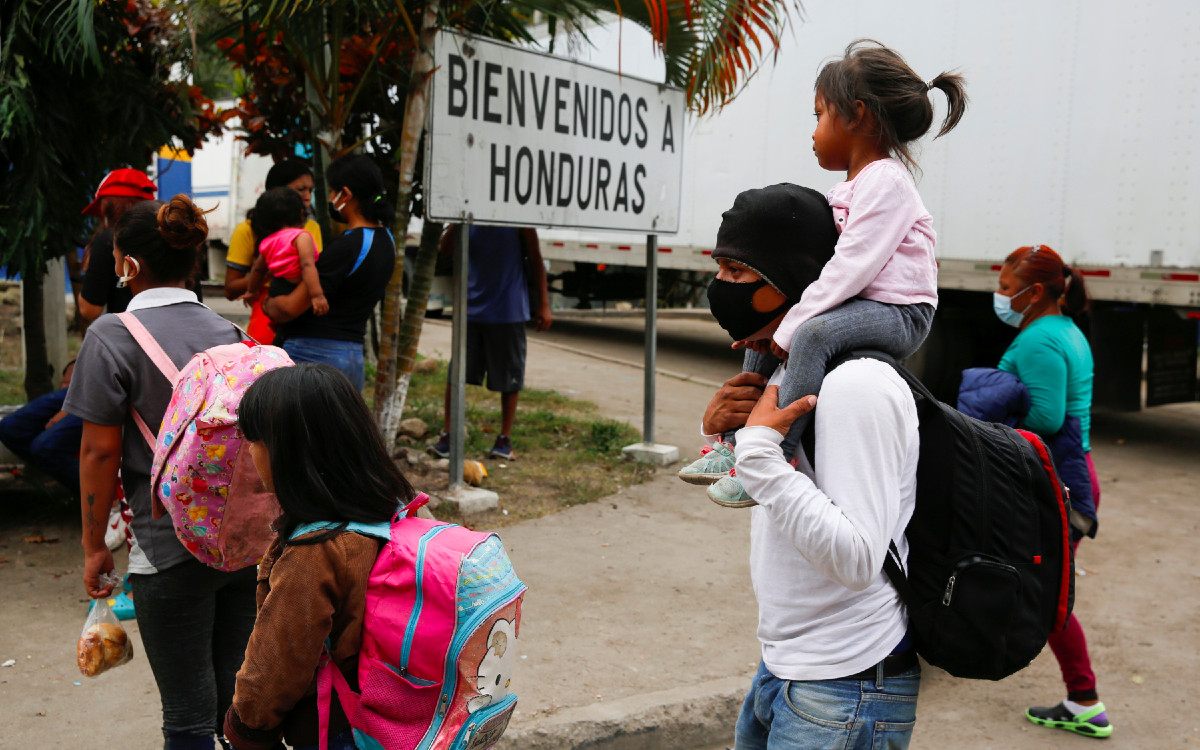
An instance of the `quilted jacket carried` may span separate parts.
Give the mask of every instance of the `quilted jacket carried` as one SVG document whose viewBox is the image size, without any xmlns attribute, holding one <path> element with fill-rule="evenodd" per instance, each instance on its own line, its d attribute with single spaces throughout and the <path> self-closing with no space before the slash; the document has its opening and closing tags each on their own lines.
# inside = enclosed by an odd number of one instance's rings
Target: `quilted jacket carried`
<svg viewBox="0 0 1200 750">
<path fill-rule="evenodd" d="M 964 414 L 985 421 L 1002 423 L 1019 429 L 1030 407 L 1029 391 L 1016 375 L 993 368 L 972 368 L 964 371 L 959 391 L 957 407 Z M 1071 503 L 1073 535 L 1085 534 L 1090 537 L 1095 537 L 1098 524 L 1085 452 L 1083 448 L 1081 423 L 1078 417 L 1068 415 L 1059 431 L 1052 435 L 1040 435 L 1049 449 L 1059 476 L 1068 489 Z"/>
</svg>

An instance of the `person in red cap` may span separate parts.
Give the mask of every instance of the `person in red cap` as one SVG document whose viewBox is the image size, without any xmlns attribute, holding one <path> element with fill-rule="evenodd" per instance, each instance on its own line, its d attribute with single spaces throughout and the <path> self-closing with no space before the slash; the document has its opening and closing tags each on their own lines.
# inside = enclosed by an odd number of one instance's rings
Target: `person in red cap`
<svg viewBox="0 0 1200 750">
<path fill-rule="evenodd" d="M 113 251 L 113 227 L 129 208 L 136 204 L 156 197 L 156 187 L 144 172 L 134 169 L 125 168 L 112 171 L 103 180 L 97 190 L 94 199 L 81 213 L 100 218 L 97 232 L 90 243 L 85 258 L 86 269 L 78 300 L 79 314 L 89 323 L 105 312 L 123 312 L 131 298 L 130 290 L 117 287 L 118 278 Z"/>
</svg>

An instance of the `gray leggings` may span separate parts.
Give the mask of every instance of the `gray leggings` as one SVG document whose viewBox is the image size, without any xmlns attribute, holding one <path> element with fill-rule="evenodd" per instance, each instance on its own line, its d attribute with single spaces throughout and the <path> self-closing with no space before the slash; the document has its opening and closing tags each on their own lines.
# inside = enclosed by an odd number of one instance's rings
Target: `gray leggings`
<svg viewBox="0 0 1200 750">
<path fill-rule="evenodd" d="M 214 746 L 214 734 L 220 734 L 224 716 L 233 698 L 235 681 L 256 616 L 256 569 L 252 567 L 229 573 L 214 570 L 195 559 L 190 559 L 152 575 L 130 575 L 137 619 L 145 654 L 158 686 L 162 705 L 165 750 L 211 750 Z"/>
<path fill-rule="evenodd" d="M 829 362 L 840 354 L 859 349 L 880 350 L 898 359 L 910 356 L 920 347 L 929 332 L 935 309 L 929 304 L 896 305 L 858 298 L 854 298 L 835 308 L 815 317 L 799 327 L 793 336 L 783 379 L 778 393 L 778 403 L 781 408 L 805 396 L 818 394 Z M 747 350 L 743 369 L 770 377 L 780 363 L 777 358 Z M 795 420 L 782 444 L 784 456 L 789 458 L 796 454 L 802 434 L 812 416 L 810 412 Z"/>
</svg>

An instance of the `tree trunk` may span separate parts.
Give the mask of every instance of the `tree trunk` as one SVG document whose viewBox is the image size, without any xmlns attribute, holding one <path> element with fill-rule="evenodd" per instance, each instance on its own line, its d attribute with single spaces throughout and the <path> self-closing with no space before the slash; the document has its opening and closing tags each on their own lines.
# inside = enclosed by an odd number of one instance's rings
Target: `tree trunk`
<svg viewBox="0 0 1200 750">
<path fill-rule="evenodd" d="M 320 140 L 321 116 L 321 100 L 317 88 L 319 84 L 306 76 L 305 81 L 305 91 L 312 141 L 311 145 L 314 188 L 312 199 L 312 206 L 322 234 L 322 247 L 327 247 L 332 239 L 332 233 L 328 199 L 328 189 L 326 179 L 326 154 Z M 317 36 L 309 46 L 309 66 L 315 72 L 320 70 L 327 71 L 329 67 L 328 41 L 325 32 L 325 18 L 323 10 Z"/>
<path fill-rule="evenodd" d="M 34 267 L 26 270 L 22 277 L 22 320 L 25 355 L 25 388 L 27 400 L 32 400 L 53 391 L 52 370 L 49 358 L 45 329 L 43 279 L 41 268 Z"/>
<path fill-rule="evenodd" d="M 412 77 L 407 95 L 399 156 L 399 179 L 394 234 L 398 244 L 393 272 L 385 293 L 381 323 L 380 353 L 375 386 L 374 413 L 386 445 L 390 445 L 395 436 L 401 416 L 405 394 L 398 389 L 398 381 L 402 374 L 399 360 L 401 352 L 401 302 L 405 256 L 404 249 L 410 215 L 413 180 L 418 147 L 425 122 L 429 79 L 433 70 L 432 52 L 440 5 L 435 1 L 425 6 L 420 34 L 420 45 L 413 53 Z M 426 285 L 423 297 L 418 300 L 414 289 L 410 290 L 407 307 L 421 310 L 415 333 L 406 347 L 415 350 L 429 290 Z M 406 313 L 404 319 L 406 329 L 413 315 Z M 410 374 L 412 365 L 410 358 L 406 363 Z"/>
<path fill-rule="evenodd" d="M 400 331 L 396 368 L 398 372 L 393 395 L 396 415 L 402 415 L 408 388 L 414 368 L 429 295 L 435 274 L 441 236 L 443 231 L 443 224 L 427 220 L 424 224 L 418 253 L 414 261 L 408 298 Z"/>
</svg>

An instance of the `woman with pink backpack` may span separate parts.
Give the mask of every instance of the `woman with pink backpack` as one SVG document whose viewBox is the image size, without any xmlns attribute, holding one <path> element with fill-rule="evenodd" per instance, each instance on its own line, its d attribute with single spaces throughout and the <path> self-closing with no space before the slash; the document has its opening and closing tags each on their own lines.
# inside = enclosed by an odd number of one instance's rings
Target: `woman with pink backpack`
<svg viewBox="0 0 1200 750">
<path fill-rule="evenodd" d="M 118 315 L 104 315 L 91 324 L 80 350 L 63 409 L 83 419 L 80 461 L 85 589 L 93 599 L 107 598 L 115 587 L 100 576 L 114 572 L 114 559 L 105 542 L 105 530 L 120 481 L 133 514 L 132 527 L 137 543 L 130 553 L 129 570 L 142 645 L 160 693 L 165 750 L 212 750 L 254 622 L 254 566 L 230 573 L 212 569 L 196 559 L 178 539 L 170 517 L 153 518 L 150 479 L 153 454 L 134 417 L 140 414 L 145 424 L 159 426 L 174 388 Z M 240 330 L 200 303 L 186 285 L 208 231 L 203 211 L 182 194 L 167 203 L 147 199 L 128 209 L 115 226 L 113 253 L 120 283 L 134 293 L 126 311 L 156 340 L 177 369 L 185 365 L 197 351 L 242 341 Z"/>
<path fill-rule="evenodd" d="M 334 750 L 490 747 L 505 729 L 517 701 L 510 687 L 524 590 L 497 536 L 415 516 L 428 497 L 416 492 L 391 459 L 364 401 L 342 372 L 324 363 L 303 362 L 264 373 L 247 389 L 238 408 L 238 421 L 264 484 L 275 492 L 283 513 L 274 525 L 277 535 L 258 568 L 258 617 L 224 724 L 225 737 L 236 750 L 277 750 L 281 737 L 294 750 Z"/>
</svg>

